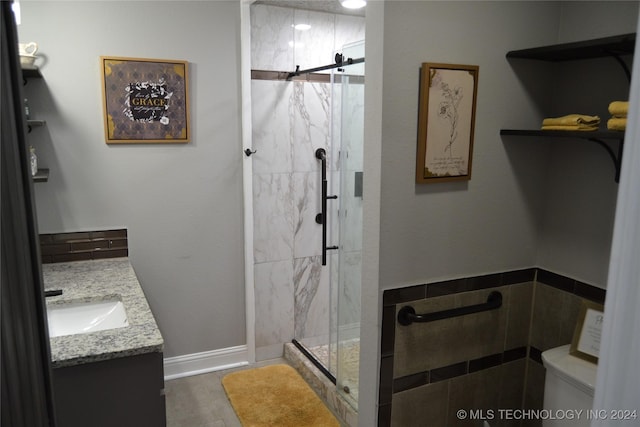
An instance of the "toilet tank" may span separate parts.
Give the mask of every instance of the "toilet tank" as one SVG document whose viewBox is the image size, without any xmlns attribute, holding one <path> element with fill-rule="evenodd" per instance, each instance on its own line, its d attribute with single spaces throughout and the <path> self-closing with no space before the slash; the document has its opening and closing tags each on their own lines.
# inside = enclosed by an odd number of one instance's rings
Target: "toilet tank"
<svg viewBox="0 0 640 427">
<path fill-rule="evenodd" d="M 596 379 L 597 365 L 588 361 L 580 359 L 569 354 L 569 344 L 542 352 L 542 358 L 546 371 L 543 408 L 551 411 L 560 410 L 585 410 L 592 409 L 595 383 Z M 565 426 L 590 426 L 590 421 L 584 413 L 579 419 L 569 420 L 545 420 L 542 425 L 546 427 Z"/>
</svg>

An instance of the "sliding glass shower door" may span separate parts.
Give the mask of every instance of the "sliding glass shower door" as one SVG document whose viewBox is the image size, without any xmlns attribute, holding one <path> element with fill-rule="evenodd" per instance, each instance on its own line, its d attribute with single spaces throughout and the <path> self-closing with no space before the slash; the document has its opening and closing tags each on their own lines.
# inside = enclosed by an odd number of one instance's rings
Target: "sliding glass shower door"
<svg viewBox="0 0 640 427">
<path fill-rule="evenodd" d="M 338 234 L 337 273 L 332 276 L 331 287 L 332 300 L 336 303 L 335 311 L 336 317 L 332 344 L 336 360 L 335 373 L 338 392 L 356 409 L 358 400 L 360 337 L 360 320 L 361 306 L 360 302 L 362 251 L 363 152 L 364 122 L 364 89 L 365 63 L 344 66 L 337 70 L 334 76 L 334 140 L 339 134 L 339 173 Z M 343 58 L 364 58 L 364 42 L 343 46 Z"/>
<path fill-rule="evenodd" d="M 295 318 L 294 344 L 327 376 L 335 381 L 338 392 L 357 410 L 358 392 L 362 231 L 363 164 L 364 108 L 364 63 L 348 64 L 348 59 L 364 59 L 364 41 L 344 46 L 342 52 L 345 64 L 326 73 L 314 74 L 312 78 L 295 81 L 292 99 L 296 108 L 294 118 L 307 125 L 303 127 L 294 122 L 293 135 L 303 128 L 313 150 L 316 171 L 306 174 L 307 179 L 302 182 L 305 203 L 293 203 L 307 221 L 310 214 L 315 216 L 315 233 L 304 240 L 296 240 L 296 250 L 300 252 L 303 245 L 308 245 L 313 256 L 305 258 L 294 258 Z M 307 206 L 314 207 L 317 202 L 317 210 L 303 208 Z M 321 134 L 326 144 L 320 139 L 315 140 Z M 316 251 L 322 247 L 322 254 Z M 302 143 L 295 138 L 296 144 Z"/>
</svg>

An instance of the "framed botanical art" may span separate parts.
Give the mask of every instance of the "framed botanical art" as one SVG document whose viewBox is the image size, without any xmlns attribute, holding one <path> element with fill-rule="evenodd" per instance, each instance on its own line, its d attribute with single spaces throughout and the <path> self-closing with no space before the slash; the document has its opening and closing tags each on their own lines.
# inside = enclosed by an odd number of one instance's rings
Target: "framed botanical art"
<svg viewBox="0 0 640 427">
<path fill-rule="evenodd" d="M 184 61 L 113 57 L 101 57 L 102 84 L 105 132 L 105 136 L 107 144 L 126 143 L 187 143 L 190 139 L 189 116 L 188 63 Z"/>
<path fill-rule="evenodd" d="M 475 121 L 475 113 L 479 67 L 472 65 L 461 65 L 434 63 L 423 63 L 421 68 L 416 175 L 416 183 L 429 183 L 465 180 L 471 179 L 472 156 Z"/>
</svg>

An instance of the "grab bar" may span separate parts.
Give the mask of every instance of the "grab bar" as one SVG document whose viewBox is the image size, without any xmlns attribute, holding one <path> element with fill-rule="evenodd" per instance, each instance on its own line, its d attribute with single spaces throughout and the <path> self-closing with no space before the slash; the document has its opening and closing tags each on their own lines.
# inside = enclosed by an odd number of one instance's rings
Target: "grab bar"
<svg viewBox="0 0 640 427">
<path fill-rule="evenodd" d="M 327 217 L 327 199 L 338 199 L 337 195 L 327 196 L 327 189 L 326 166 L 326 151 L 322 148 L 318 148 L 315 152 L 315 157 L 321 161 L 321 176 L 322 182 L 321 209 L 321 213 L 317 214 L 315 220 L 317 224 L 322 224 L 322 266 L 326 265 L 326 254 L 327 250 L 333 250 L 338 249 L 338 246 L 327 246 L 327 227 L 326 223 Z"/>
<path fill-rule="evenodd" d="M 405 326 L 410 325 L 414 322 L 424 323 L 443 319 L 461 316 L 469 314 L 482 312 L 500 308 L 502 304 L 502 294 L 497 291 L 493 291 L 489 295 L 485 303 L 445 310 L 437 312 L 422 314 L 416 314 L 415 309 L 410 306 L 403 306 L 398 313 L 397 319 L 400 324 Z"/>
</svg>

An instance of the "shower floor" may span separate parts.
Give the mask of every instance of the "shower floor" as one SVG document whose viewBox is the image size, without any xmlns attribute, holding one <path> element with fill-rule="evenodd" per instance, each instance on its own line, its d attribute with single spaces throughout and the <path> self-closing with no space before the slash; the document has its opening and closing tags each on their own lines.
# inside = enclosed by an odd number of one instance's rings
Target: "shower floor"
<svg viewBox="0 0 640 427">
<path fill-rule="evenodd" d="M 357 407 L 358 395 L 359 361 L 360 351 L 359 340 L 355 339 L 341 343 L 341 372 L 338 374 L 336 370 L 338 366 L 337 361 L 337 352 L 328 345 L 321 345 L 307 348 L 311 353 L 341 381 L 338 385 L 345 393 L 344 398 L 350 401 L 351 405 Z"/>
</svg>

